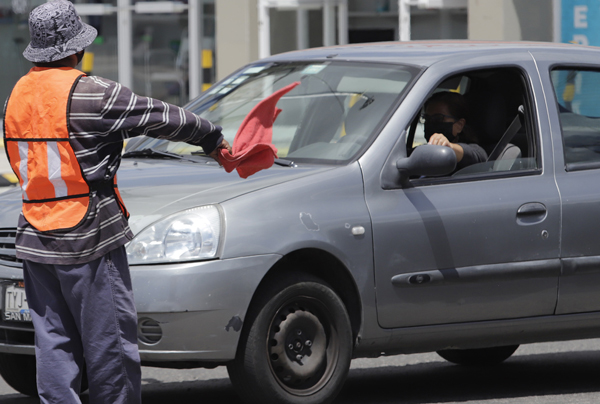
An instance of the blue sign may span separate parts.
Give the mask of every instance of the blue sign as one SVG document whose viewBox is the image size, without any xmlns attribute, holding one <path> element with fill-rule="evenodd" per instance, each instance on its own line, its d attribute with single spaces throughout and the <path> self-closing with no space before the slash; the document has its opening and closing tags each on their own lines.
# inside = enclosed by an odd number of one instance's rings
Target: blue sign
<svg viewBox="0 0 600 404">
<path fill-rule="evenodd" d="M 567 43 L 576 43 L 584 45 L 600 46 L 600 0 L 561 0 L 561 41 Z"/>
</svg>

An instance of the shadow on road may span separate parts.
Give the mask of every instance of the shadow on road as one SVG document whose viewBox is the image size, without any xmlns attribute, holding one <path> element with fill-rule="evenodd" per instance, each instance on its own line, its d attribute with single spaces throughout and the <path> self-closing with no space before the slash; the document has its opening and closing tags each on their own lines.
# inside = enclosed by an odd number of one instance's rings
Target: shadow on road
<svg viewBox="0 0 600 404">
<path fill-rule="evenodd" d="M 544 402 L 543 396 L 600 392 L 598 377 L 600 373 L 600 352 L 592 351 L 516 356 L 511 358 L 501 365 L 489 367 L 462 367 L 443 362 L 437 362 L 400 366 L 391 366 L 351 370 L 345 386 L 335 404 L 389 404 L 394 403 L 411 404 L 444 403 L 509 399 L 511 403 L 526 402 L 527 397 L 536 396 L 536 403 Z M 164 383 L 146 378 L 143 388 L 143 404 L 163 404 L 168 401 L 180 404 L 197 404 L 200 399 L 203 404 L 241 404 L 228 379 L 221 379 Z M 1 404 L 35 404 L 38 400 L 14 394 L 0 398 Z M 87 404 L 87 396 L 82 398 Z"/>
<path fill-rule="evenodd" d="M 142 389 L 142 400 L 144 404 L 162 404 L 166 403 L 191 404 L 196 404 L 200 402 L 203 404 L 242 404 L 228 378 L 211 380 L 182 382 L 163 383 L 157 382 L 144 385 Z"/>
<path fill-rule="evenodd" d="M 538 396 L 538 402 L 540 396 L 582 393 L 600 391 L 598 376 L 600 369 L 600 352 L 577 352 L 516 356 L 499 365 L 488 367 L 470 367 L 458 366 L 445 362 L 440 362 L 397 367 L 386 367 L 366 369 L 356 369 L 351 372 L 344 389 L 336 401 L 341 404 L 391 403 L 414 404 L 437 403 L 449 403 L 469 401 L 482 401 L 496 399 L 511 399 L 510 402 L 526 402 L 527 397 Z"/>
</svg>

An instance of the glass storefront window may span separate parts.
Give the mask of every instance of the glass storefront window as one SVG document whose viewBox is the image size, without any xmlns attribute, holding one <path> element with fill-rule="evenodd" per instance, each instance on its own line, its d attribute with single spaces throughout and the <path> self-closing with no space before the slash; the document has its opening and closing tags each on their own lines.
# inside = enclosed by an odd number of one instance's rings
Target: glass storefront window
<svg viewBox="0 0 600 404">
<path fill-rule="evenodd" d="M 156 98 L 179 105 L 185 105 L 189 100 L 189 55 L 188 16 L 187 12 L 176 14 L 133 14 L 133 68 L 134 92 Z M 214 54 L 215 19 L 214 12 L 214 0 L 203 0 L 203 32 L 204 36 L 203 49 L 209 50 L 211 55 Z M 209 73 L 206 80 L 212 81 L 214 74 Z M 189 3 L 185 0 L 184 4 Z"/>
<path fill-rule="evenodd" d="M 82 16 L 83 21 L 97 29 L 98 35 L 92 45 L 87 48 L 85 58 L 80 68 L 88 74 L 98 76 L 117 81 L 118 80 L 117 57 L 118 52 L 117 19 L 116 14 L 96 16 Z M 81 1 L 75 1 L 74 4 L 85 3 Z M 111 4 L 116 6 L 116 0 Z M 99 0 L 98 3 L 103 3 Z"/>
<path fill-rule="evenodd" d="M 19 78 L 28 72 L 31 67 L 31 63 L 24 59 L 22 54 L 29 42 L 28 16 L 30 11 L 35 7 L 45 2 L 42 0 L 0 0 L 0 39 L 0 60 L 2 60 L 2 73 L 0 76 L 0 99 L 3 106 L 12 88 Z"/>
<path fill-rule="evenodd" d="M 187 103 L 189 99 L 188 60 L 188 17 L 186 11 L 178 14 L 137 14 L 132 11 L 132 35 L 133 91 L 140 95 L 150 96 L 179 105 Z M 3 104 L 18 79 L 29 71 L 33 65 L 22 57 L 22 53 L 29 42 L 28 17 L 31 10 L 46 1 L 43 0 L 0 0 L 0 57 L 3 62 L 3 73 L 0 77 L 0 99 Z M 118 81 L 118 65 L 117 60 L 119 39 L 116 12 L 108 15 L 81 16 L 83 21 L 95 27 L 99 34 L 94 43 L 86 49 L 86 58 L 80 67 L 87 73 Z M 204 19 L 203 23 L 204 35 L 203 49 L 211 50 L 210 55 L 214 54 L 214 37 L 215 33 L 214 12 L 214 0 L 203 0 Z M 117 7 L 117 0 L 102 1 L 98 0 L 73 0 L 74 4 L 101 3 Z M 204 82 L 211 81 L 214 76 L 211 71 L 206 71 Z"/>
<path fill-rule="evenodd" d="M 166 15 L 158 14 L 133 14 L 133 70 L 134 90 L 139 94 L 150 96 L 182 106 L 187 100 L 188 53 L 187 22 L 187 13 Z"/>
</svg>

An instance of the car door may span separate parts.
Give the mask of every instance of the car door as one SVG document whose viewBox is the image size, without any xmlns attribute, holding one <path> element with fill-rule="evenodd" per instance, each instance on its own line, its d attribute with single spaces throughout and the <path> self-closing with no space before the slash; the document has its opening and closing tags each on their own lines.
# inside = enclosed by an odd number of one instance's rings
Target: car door
<svg viewBox="0 0 600 404">
<path fill-rule="evenodd" d="M 555 307 L 559 269 L 559 239 L 560 199 L 554 179 L 550 145 L 546 138 L 548 130 L 545 106 L 535 102 L 542 94 L 531 58 L 525 57 L 510 69 L 521 74 L 524 105 L 526 111 L 523 131 L 529 143 L 521 159 L 506 171 L 486 163 L 450 177 L 415 179 L 404 185 L 381 182 L 394 174 L 396 160 L 406 154 L 404 139 L 410 132 L 408 125 L 394 147 L 378 179 L 365 163 L 366 200 L 373 221 L 374 255 L 378 321 L 385 328 L 455 323 L 536 316 L 552 314 Z M 427 71 L 401 106 L 397 114 L 412 120 L 417 115 L 413 105 L 421 105 L 438 83 L 442 82 L 452 65 L 448 63 L 444 66 L 434 66 Z"/>
<path fill-rule="evenodd" d="M 559 285 L 559 295 L 556 314 L 579 313 L 600 311 L 600 239 L 598 234 L 600 219 L 600 66 L 597 62 L 599 52 L 595 51 L 591 56 L 589 52 L 564 60 L 561 65 L 547 55 L 539 55 L 541 60 L 540 69 L 545 73 L 543 77 L 548 87 L 554 89 L 547 92 L 554 138 L 556 166 L 556 177 L 563 201 L 562 245 L 561 249 L 562 263 L 562 272 Z M 578 64 L 573 64 L 570 60 L 577 60 Z"/>
</svg>

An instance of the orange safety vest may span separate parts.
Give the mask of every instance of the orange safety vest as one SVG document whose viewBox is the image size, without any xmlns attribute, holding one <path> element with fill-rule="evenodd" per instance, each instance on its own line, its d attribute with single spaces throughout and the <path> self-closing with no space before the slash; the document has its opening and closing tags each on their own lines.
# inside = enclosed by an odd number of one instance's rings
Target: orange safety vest
<svg viewBox="0 0 600 404">
<path fill-rule="evenodd" d="M 76 228 L 85 218 L 90 208 L 91 188 L 86 179 L 69 141 L 68 111 L 70 96 L 78 81 L 84 74 L 73 68 L 49 68 L 33 67 L 28 74 L 19 80 L 12 92 L 6 105 L 4 121 L 4 135 L 5 145 L 10 164 L 20 182 L 23 198 L 23 215 L 32 226 L 41 231 L 66 231 Z M 123 213 L 127 214 L 117 189 L 114 190 Z M 116 188 L 116 176 L 111 185 Z"/>
</svg>

